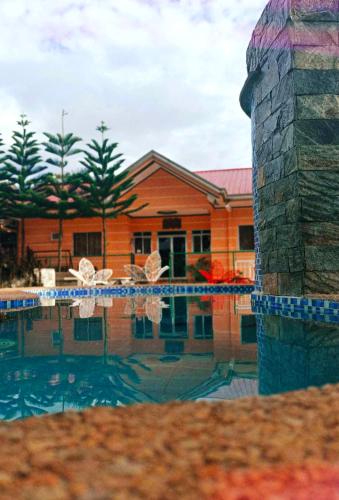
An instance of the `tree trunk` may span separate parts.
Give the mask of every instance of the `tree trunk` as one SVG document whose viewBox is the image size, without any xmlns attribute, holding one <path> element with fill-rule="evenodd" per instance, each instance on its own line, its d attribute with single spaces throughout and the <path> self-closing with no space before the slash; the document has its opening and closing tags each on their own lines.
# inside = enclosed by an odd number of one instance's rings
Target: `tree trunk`
<svg viewBox="0 0 339 500">
<path fill-rule="evenodd" d="M 21 220 L 21 260 L 23 261 L 25 257 L 25 220 L 23 217 Z"/>
<path fill-rule="evenodd" d="M 107 247 L 106 234 L 106 217 L 104 217 L 102 218 L 103 232 L 103 269 L 107 268 L 106 267 L 106 251 Z"/>
<path fill-rule="evenodd" d="M 61 270 L 61 266 L 62 250 L 63 229 L 63 219 L 60 218 L 59 221 L 58 241 L 58 260 L 57 264 L 58 272 L 62 271 Z"/>
</svg>

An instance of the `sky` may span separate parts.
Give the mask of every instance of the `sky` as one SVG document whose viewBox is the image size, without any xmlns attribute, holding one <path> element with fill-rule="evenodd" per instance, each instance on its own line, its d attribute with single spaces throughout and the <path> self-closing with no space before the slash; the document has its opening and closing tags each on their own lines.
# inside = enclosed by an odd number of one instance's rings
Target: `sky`
<svg viewBox="0 0 339 500">
<path fill-rule="evenodd" d="M 20 113 L 25 113 L 31 121 L 31 126 L 41 141 L 43 131 L 55 133 L 61 130 L 61 110 L 66 109 L 65 129 L 83 138 L 84 143 L 97 136 L 96 127 L 103 119 L 110 128 L 108 137 L 119 143 L 119 152 L 123 153 L 126 166 L 137 160 L 151 149 L 192 170 L 228 168 L 251 166 L 250 120 L 239 107 L 239 95 L 246 78 L 246 66 L 245 57 L 251 34 L 268 0 L 0 0 L 0 58 L 1 68 L 0 91 L 0 131 L 8 144 Z"/>
</svg>

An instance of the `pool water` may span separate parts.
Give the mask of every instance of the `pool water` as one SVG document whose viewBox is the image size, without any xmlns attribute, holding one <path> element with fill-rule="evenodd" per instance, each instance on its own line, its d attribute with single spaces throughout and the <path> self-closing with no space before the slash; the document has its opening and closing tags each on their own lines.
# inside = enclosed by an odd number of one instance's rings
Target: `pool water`
<svg viewBox="0 0 339 500">
<path fill-rule="evenodd" d="M 19 312 L 9 312 L 0 316 L 0 418 L 8 420 L 94 406 L 117 406 L 143 402 L 158 403 L 174 400 L 198 400 L 219 401 L 260 394 L 268 394 L 315 385 L 339 381 L 339 327 L 271 316 L 254 315 L 250 308 L 250 295 L 215 295 L 211 296 L 132 297 L 120 298 L 104 297 L 71 301 L 44 299 L 41 307 Z"/>
</svg>

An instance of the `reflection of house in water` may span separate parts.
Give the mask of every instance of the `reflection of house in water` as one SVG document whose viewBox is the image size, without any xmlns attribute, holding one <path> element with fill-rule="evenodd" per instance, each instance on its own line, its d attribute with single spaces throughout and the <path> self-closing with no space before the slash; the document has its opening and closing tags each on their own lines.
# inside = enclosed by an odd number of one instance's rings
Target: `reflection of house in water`
<svg viewBox="0 0 339 500">
<path fill-rule="evenodd" d="M 168 307 L 162 307 L 160 323 L 151 321 L 147 316 L 141 299 L 115 299 L 111 308 L 96 307 L 91 318 L 80 318 L 78 309 L 69 307 L 69 303 L 58 302 L 56 306 L 33 309 L 18 318 L 18 331 L 23 328 L 25 334 L 17 337 L 18 353 L 28 358 L 39 356 L 51 357 L 64 356 L 106 356 L 108 364 L 113 355 L 129 361 L 136 374 L 135 389 L 148 396 L 151 400 L 162 401 L 173 399 L 196 399 L 217 391 L 224 385 L 230 387 L 226 399 L 235 397 L 235 392 L 240 391 L 240 395 L 256 393 L 256 348 L 255 325 L 250 309 L 250 299 L 236 296 L 187 297 L 175 296 L 162 299 Z"/>
</svg>

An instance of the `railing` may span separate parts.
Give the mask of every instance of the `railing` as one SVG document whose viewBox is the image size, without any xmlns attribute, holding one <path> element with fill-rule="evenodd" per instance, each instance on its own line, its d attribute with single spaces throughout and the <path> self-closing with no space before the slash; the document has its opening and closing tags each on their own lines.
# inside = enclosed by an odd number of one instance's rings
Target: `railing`
<svg viewBox="0 0 339 500">
<path fill-rule="evenodd" d="M 203 277 L 199 272 L 199 268 L 208 270 L 213 262 L 218 261 L 222 264 L 225 272 L 234 273 L 240 272 L 242 276 L 250 279 L 254 282 L 255 262 L 255 251 L 249 251 L 235 250 L 233 251 L 198 252 L 173 252 L 166 255 L 162 255 L 162 266 L 169 264 L 169 270 L 162 277 L 170 282 L 175 281 L 187 281 L 192 282 L 201 281 L 205 281 Z M 148 255 L 141 254 L 127 253 L 116 254 L 109 253 L 106 257 L 106 267 L 113 269 L 113 277 L 122 277 L 126 275 L 124 268 L 124 264 L 135 264 L 144 267 Z M 35 257 L 38 261 L 40 267 L 52 267 L 57 268 L 58 255 L 56 251 L 39 251 L 34 253 Z M 62 271 L 66 271 L 70 268 L 77 269 L 81 257 L 72 255 L 70 251 L 64 250 L 62 253 Z M 88 258 L 98 270 L 103 267 L 103 256 L 89 256 Z"/>
<path fill-rule="evenodd" d="M 133 264 L 136 260 L 135 254 L 131 253 L 123 253 L 119 254 L 106 254 L 106 267 L 114 269 L 114 276 L 124 276 L 125 274 L 123 268 L 124 264 Z M 57 270 L 58 266 L 58 253 L 54 250 L 50 251 L 46 250 L 47 251 L 34 251 L 34 256 L 40 267 L 49 267 Z M 81 258 L 81 256 L 77 256 L 73 254 L 68 250 L 62 250 L 61 267 L 61 272 L 67 272 L 69 268 L 77 269 Z M 103 255 L 99 256 L 86 256 L 93 264 L 96 269 L 102 269 L 103 265 Z M 142 255 L 143 259 L 139 263 L 143 265 L 147 257 L 146 255 Z"/>
<path fill-rule="evenodd" d="M 169 254 L 169 271 L 167 275 L 170 282 L 181 278 L 190 281 L 205 281 L 203 277 L 199 272 L 199 269 L 210 269 L 213 262 L 218 261 L 224 269 L 225 273 L 234 274 L 239 274 L 243 277 L 254 281 L 255 277 L 255 252 L 250 250 L 231 250 L 229 251 L 197 252 L 174 252 Z M 185 274 L 180 277 L 180 256 L 184 264 Z"/>
<path fill-rule="evenodd" d="M 54 250 L 46 250 L 42 251 L 33 251 L 34 257 L 38 263 L 40 268 L 53 268 L 57 269 L 58 265 L 58 253 Z M 67 270 L 73 267 L 73 256 L 69 250 L 62 250 L 61 255 L 61 266 L 63 270 Z"/>
</svg>

